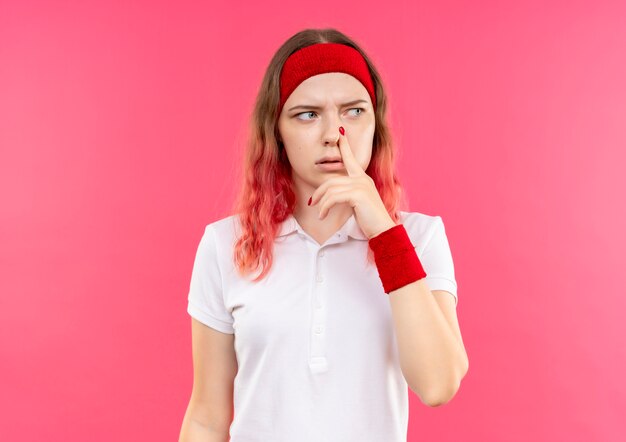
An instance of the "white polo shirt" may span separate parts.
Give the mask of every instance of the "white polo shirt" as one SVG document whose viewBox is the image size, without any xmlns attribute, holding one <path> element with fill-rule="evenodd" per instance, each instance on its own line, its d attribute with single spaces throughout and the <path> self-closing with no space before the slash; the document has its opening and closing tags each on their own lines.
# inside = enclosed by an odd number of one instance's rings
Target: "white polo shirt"
<svg viewBox="0 0 626 442">
<path fill-rule="evenodd" d="M 291 214 L 282 224 L 275 242 L 273 266 L 265 278 L 256 283 L 249 281 L 261 271 L 246 279 L 238 276 L 232 258 L 234 241 L 241 231 L 236 214 L 207 225 L 198 247 L 192 272 L 187 310 L 190 315 L 206 325 L 224 333 L 235 334 L 234 344 L 238 363 L 238 372 L 234 381 L 234 418 L 230 428 L 231 442 L 406 442 L 408 421 L 408 387 L 401 371 L 389 298 L 383 289 L 376 267 L 367 263 L 368 242 L 353 214 L 336 233 L 321 245 L 305 232 Z M 447 290 L 457 300 L 457 289 L 452 258 L 442 218 L 415 212 L 400 212 L 401 218 L 427 275 L 426 281 L 431 290 Z"/>
</svg>

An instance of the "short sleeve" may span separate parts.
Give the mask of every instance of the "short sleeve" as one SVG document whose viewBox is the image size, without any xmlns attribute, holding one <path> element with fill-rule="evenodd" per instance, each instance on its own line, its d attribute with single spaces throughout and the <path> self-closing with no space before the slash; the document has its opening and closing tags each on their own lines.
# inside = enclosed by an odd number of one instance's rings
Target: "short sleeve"
<svg viewBox="0 0 626 442">
<path fill-rule="evenodd" d="M 232 314 L 226 309 L 223 296 L 221 273 L 218 264 L 214 228 L 209 224 L 206 228 L 198 246 L 193 266 L 188 297 L 188 313 L 194 318 L 206 325 L 223 333 L 234 334 Z"/>
<path fill-rule="evenodd" d="M 440 216 L 436 216 L 432 231 L 422 254 L 419 258 L 427 275 L 426 281 L 431 291 L 438 290 L 443 290 L 447 291 L 453 295 L 455 299 L 455 306 L 458 305 L 457 285 L 455 277 L 453 260 L 443 221 Z"/>
</svg>

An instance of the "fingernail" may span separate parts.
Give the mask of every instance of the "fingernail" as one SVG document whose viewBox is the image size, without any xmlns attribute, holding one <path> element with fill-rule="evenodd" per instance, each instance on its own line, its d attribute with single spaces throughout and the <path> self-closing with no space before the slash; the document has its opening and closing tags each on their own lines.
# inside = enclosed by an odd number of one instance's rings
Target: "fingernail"
<svg viewBox="0 0 626 442">
<path fill-rule="evenodd" d="M 345 135 L 345 131 L 343 127 L 341 125 L 339 128 L 340 133 L 342 134 L 340 135 Z"/>
<path fill-rule="evenodd" d="M 311 196 L 308 201 L 308 205 L 310 206 L 312 200 L 312 196 Z"/>
</svg>

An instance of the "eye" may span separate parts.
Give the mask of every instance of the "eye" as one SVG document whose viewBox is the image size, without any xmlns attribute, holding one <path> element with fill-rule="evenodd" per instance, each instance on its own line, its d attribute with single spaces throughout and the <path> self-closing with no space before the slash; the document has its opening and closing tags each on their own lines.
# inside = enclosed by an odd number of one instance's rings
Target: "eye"
<svg viewBox="0 0 626 442">
<path fill-rule="evenodd" d="M 300 118 L 301 115 L 316 114 L 316 112 L 312 111 L 307 111 L 305 112 L 299 113 L 295 115 L 296 118 L 307 121 L 308 120 L 310 120 L 307 118 Z M 351 111 L 356 110 L 361 111 L 355 116 L 357 116 L 363 113 L 365 109 L 363 108 L 353 108 L 349 110 Z"/>
<path fill-rule="evenodd" d="M 302 119 L 298 117 L 301 115 L 311 114 L 315 114 L 315 112 L 314 111 L 306 111 L 308 112 L 303 112 L 295 115 L 296 118 L 300 119 Z M 306 118 L 305 120 L 307 120 Z"/>
<path fill-rule="evenodd" d="M 365 108 L 353 108 L 349 110 L 358 110 L 362 112 L 359 112 L 360 113 L 356 115 L 361 115 L 359 114 L 363 113 L 364 109 Z"/>
</svg>

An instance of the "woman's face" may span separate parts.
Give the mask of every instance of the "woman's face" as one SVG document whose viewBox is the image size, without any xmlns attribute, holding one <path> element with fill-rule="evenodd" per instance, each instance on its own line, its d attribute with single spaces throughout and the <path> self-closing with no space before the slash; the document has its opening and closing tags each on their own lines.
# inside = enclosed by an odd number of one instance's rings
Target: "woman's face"
<svg viewBox="0 0 626 442">
<path fill-rule="evenodd" d="M 351 75 L 343 73 L 325 73 L 310 77 L 301 83 L 286 100 L 278 120 L 278 131 L 285 147 L 286 153 L 292 168 L 292 177 L 296 185 L 306 184 L 316 188 L 328 178 L 347 174 L 345 167 L 334 171 L 324 170 L 315 164 L 324 156 L 342 156 L 337 142 L 340 135 L 339 126 L 343 127 L 353 153 L 361 167 L 366 170 L 370 162 L 375 128 L 375 118 L 373 106 L 369 94 L 361 82 Z"/>
</svg>

